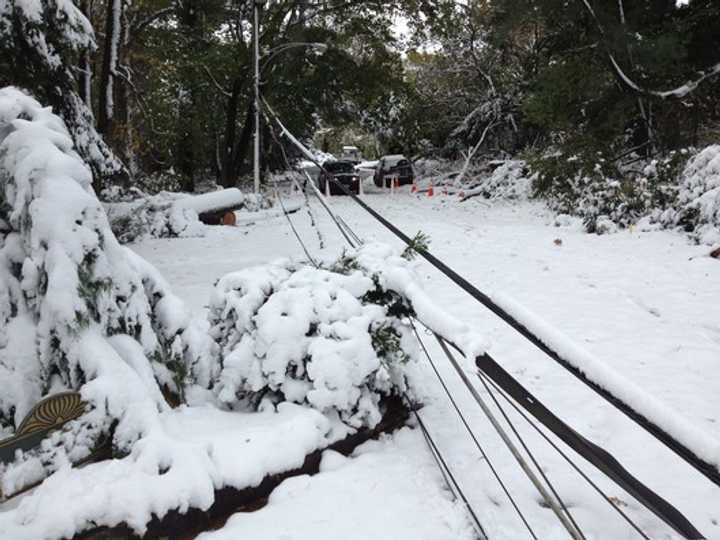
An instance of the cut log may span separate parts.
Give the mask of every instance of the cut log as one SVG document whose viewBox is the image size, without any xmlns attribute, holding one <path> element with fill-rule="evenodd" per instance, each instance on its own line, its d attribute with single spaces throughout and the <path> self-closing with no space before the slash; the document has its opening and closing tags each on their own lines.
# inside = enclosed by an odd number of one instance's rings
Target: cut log
<svg viewBox="0 0 720 540">
<path fill-rule="evenodd" d="M 222 224 L 228 226 L 235 226 L 236 224 L 237 219 L 234 211 L 230 211 L 225 213 L 222 220 Z"/>
<path fill-rule="evenodd" d="M 172 203 L 175 207 L 193 210 L 197 212 L 201 222 L 211 225 L 229 224 L 225 221 L 233 219 L 227 216 L 234 211 L 242 208 L 245 198 L 242 192 L 236 188 L 230 188 L 222 190 L 198 195 L 189 196 Z"/>
</svg>

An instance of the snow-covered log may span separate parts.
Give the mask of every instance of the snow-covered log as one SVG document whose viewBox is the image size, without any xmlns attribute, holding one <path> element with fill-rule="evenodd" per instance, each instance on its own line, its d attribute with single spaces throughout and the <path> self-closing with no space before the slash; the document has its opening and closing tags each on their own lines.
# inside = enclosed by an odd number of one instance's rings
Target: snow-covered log
<svg viewBox="0 0 720 540">
<path fill-rule="evenodd" d="M 208 224 L 217 224 L 222 223 L 225 216 L 229 213 L 239 209 L 244 205 L 246 198 L 244 194 L 237 188 L 228 188 L 222 190 L 196 195 L 185 197 L 176 201 L 173 206 L 178 209 L 191 210 L 197 213 L 202 222 Z"/>
<path fill-rule="evenodd" d="M 170 192 L 161 192 L 155 195 L 148 195 L 138 190 L 129 197 L 118 197 L 122 199 L 104 203 L 110 224 L 114 234 L 121 243 L 125 244 L 137 241 L 147 237 L 156 238 L 198 237 L 204 236 L 206 228 L 200 221 L 196 211 L 174 203 L 186 195 Z M 111 190 L 106 190 L 106 195 Z"/>
</svg>

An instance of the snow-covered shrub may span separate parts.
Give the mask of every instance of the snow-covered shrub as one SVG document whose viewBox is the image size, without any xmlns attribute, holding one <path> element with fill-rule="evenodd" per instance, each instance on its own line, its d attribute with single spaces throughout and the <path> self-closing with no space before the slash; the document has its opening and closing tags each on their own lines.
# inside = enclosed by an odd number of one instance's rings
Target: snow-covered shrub
<svg viewBox="0 0 720 540">
<path fill-rule="evenodd" d="M 272 208 L 274 204 L 274 198 L 268 196 L 264 193 L 247 193 L 241 209 L 250 212 L 256 212 Z"/>
<path fill-rule="evenodd" d="M 711 145 L 700 152 L 689 160 L 681 175 L 680 180 L 677 202 L 674 209 L 664 213 L 661 219 L 666 226 L 681 226 L 699 242 L 709 244 L 715 244 L 720 243 L 720 145 Z"/>
<path fill-rule="evenodd" d="M 665 176 L 655 174 L 641 175 L 625 173 L 600 154 L 582 153 L 568 157 L 562 154 L 531 158 L 528 165 L 535 175 L 532 186 L 534 196 L 546 199 L 551 209 L 560 214 L 568 214 L 581 217 L 588 232 L 600 234 L 614 232 L 620 227 L 628 227 L 650 211 L 655 203 L 655 193 L 661 193 L 661 186 L 667 181 Z"/>
<path fill-rule="evenodd" d="M 529 175 L 524 161 L 518 160 L 508 160 L 498 167 L 491 173 L 474 178 L 469 188 L 463 190 L 465 198 L 476 196 L 481 196 L 486 199 L 496 199 L 523 200 L 529 198 L 531 189 L 532 180 Z"/>
<path fill-rule="evenodd" d="M 437 177 L 452 172 L 456 172 L 461 169 L 462 164 L 455 161 L 440 159 L 422 158 L 413 162 L 413 167 L 418 178 L 428 178 Z"/>
<path fill-rule="evenodd" d="M 373 427 L 382 419 L 381 402 L 383 397 L 407 392 L 406 368 L 415 356 L 416 345 L 406 318 L 413 312 L 409 302 L 396 292 L 383 286 L 381 273 L 365 263 L 370 252 L 365 248 L 362 252 L 347 254 L 327 268 L 318 268 L 286 261 L 229 274 L 218 282 L 210 304 L 211 332 L 221 350 L 222 368 L 215 386 L 218 398 L 228 406 L 255 409 L 269 402 L 289 401 L 314 408 L 352 428 Z M 394 264 L 406 265 L 406 261 L 396 257 Z"/>
<path fill-rule="evenodd" d="M 181 175 L 177 174 L 173 169 L 156 172 L 148 175 L 139 175 L 135 180 L 135 185 L 144 192 L 148 194 L 157 194 L 163 192 L 177 192 L 181 190 L 183 185 L 183 179 Z"/>
<path fill-rule="evenodd" d="M 25 454 L 14 464 L 1 470 L 3 491 L 36 478 L 68 461 L 85 457 L 98 439 L 107 435 L 115 424 L 114 448 L 121 452 L 128 451 L 154 413 L 167 407 L 159 387 L 180 396 L 191 372 L 202 370 L 210 343 L 204 343 L 178 298 L 172 295 L 166 283 L 149 264 L 119 244 L 112 233 L 104 209 L 91 188 L 92 174 L 73 149 L 73 143 L 61 119 L 33 99 L 13 88 L 0 89 L 0 223 L 0 282 L 0 425 L 6 434 L 14 431 L 24 416 L 41 397 L 64 390 L 79 390 L 88 407 L 86 413 L 59 432 L 40 450 Z"/>
<path fill-rule="evenodd" d="M 112 230 L 119 241 L 124 244 L 132 242 L 147 237 L 159 238 L 172 237 L 199 237 L 205 235 L 205 227 L 199 220 L 197 212 L 189 208 L 184 208 L 173 203 L 188 196 L 183 194 L 164 192 L 153 195 L 148 195 L 138 191 L 138 197 L 133 200 L 118 200 L 114 202 L 107 202 L 105 206 Z M 118 199 L 109 193 L 103 198 Z"/>
</svg>

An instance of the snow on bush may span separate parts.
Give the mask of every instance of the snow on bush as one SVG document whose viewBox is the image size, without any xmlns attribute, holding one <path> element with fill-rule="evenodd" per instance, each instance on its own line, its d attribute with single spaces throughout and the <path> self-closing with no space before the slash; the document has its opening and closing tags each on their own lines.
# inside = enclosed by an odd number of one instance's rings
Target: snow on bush
<svg viewBox="0 0 720 540">
<path fill-rule="evenodd" d="M 582 217 L 587 232 L 602 234 L 611 233 L 634 224 L 641 218 L 658 209 L 664 209 L 672 204 L 676 195 L 677 171 L 684 158 L 682 153 L 674 152 L 661 159 L 654 159 L 638 169 L 624 170 L 598 153 L 582 153 L 569 156 L 560 153 L 529 160 L 530 169 L 535 173 L 532 185 L 533 194 L 546 200 L 554 212 Z"/>
<path fill-rule="evenodd" d="M 486 174 L 472 178 L 468 188 L 463 190 L 464 198 L 469 198 L 475 196 L 481 196 L 486 199 L 526 200 L 530 195 L 532 180 L 527 171 L 525 162 L 520 160 L 508 160 L 503 163 L 490 174 Z"/>
<path fill-rule="evenodd" d="M 698 242 L 712 245 L 720 243 L 720 145 L 711 145 L 690 159 L 681 176 L 677 202 L 675 210 L 665 214 L 664 221 L 667 225 L 678 225 L 684 227 Z"/>
<path fill-rule="evenodd" d="M 382 289 L 377 278 L 362 270 L 356 258 L 347 255 L 330 268 L 318 269 L 285 261 L 266 266 L 246 269 L 223 277 L 217 284 L 210 306 L 212 332 L 221 348 L 223 366 L 215 386 L 219 400 L 234 407 L 256 409 L 267 400 L 273 402 L 288 401 L 309 406 L 339 419 L 351 428 L 374 427 L 381 419 L 380 401 L 383 397 L 408 391 L 405 369 L 415 356 L 416 343 L 405 318 L 412 312 L 408 303 L 395 293 Z"/>
<path fill-rule="evenodd" d="M 387 246 L 374 244 L 347 253 L 331 265 L 320 268 L 285 261 L 228 274 L 218 282 L 210 304 L 212 334 L 220 349 L 222 367 L 214 388 L 219 400 L 231 407 L 254 410 L 281 401 L 289 401 L 314 408 L 354 429 L 375 426 L 382 417 L 381 403 L 384 396 L 401 395 L 409 391 L 408 376 L 416 357 L 417 343 L 406 318 L 416 316 L 457 343 L 473 357 L 484 350 L 484 345 L 467 327 L 439 311 L 421 291 L 406 259 L 396 254 Z"/>
<path fill-rule="evenodd" d="M 56 434 L 39 451 L 20 456 L 16 463 L 0 470 L 3 491 L 9 493 L 66 463 L 86 457 L 94 445 L 116 424 L 113 445 L 117 452 L 128 452 L 152 414 L 167 408 L 159 387 L 180 396 L 191 372 L 201 372 L 209 348 L 181 304 L 152 266 L 119 244 L 110 229 L 105 212 L 91 188 L 92 174 L 73 149 L 73 143 L 61 119 L 15 88 L 0 89 L 0 220 L 7 226 L 0 228 L 0 381 L 0 425 L 6 435 L 14 431 L 23 417 L 42 396 L 65 390 L 79 390 L 88 407 L 87 413 Z"/>
</svg>

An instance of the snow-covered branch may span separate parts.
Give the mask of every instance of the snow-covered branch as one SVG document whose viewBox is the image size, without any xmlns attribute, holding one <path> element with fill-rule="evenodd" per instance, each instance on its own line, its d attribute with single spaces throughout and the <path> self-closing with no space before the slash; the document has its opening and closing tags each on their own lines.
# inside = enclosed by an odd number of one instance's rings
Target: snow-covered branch
<svg viewBox="0 0 720 540">
<path fill-rule="evenodd" d="M 629 88 L 636 92 L 649 96 L 664 98 L 681 98 L 685 97 L 696 89 L 700 84 L 709 79 L 720 74 L 720 62 L 709 68 L 700 72 L 699 77 L 671 90 L 661 91 L 647 89 L 637 83 L 629 76 L 625 73 L 610 50 L 608 49 L 607 54 L 615 72 L 623 83 Z M 606 33 L 600 21 L 588 0 L 581 0 L 583 4 L 595 22 L 600 34 L 604 37 Z M 622 16 L 624 20 L 624 13 L 620 3 Z"/>
<path fill-rule="evenodd" d="M 470 162 L 476 153 L 484 142 L 484 141 L 489 130 L 497 123 L 494 121 L 487 124 L 483 131 L 481 136 L 477 144 L 468 152 L 464 165 L 457 178 L 457 182 L 460 183 L 465 175 L 469 166 Z"/>
</svg>

